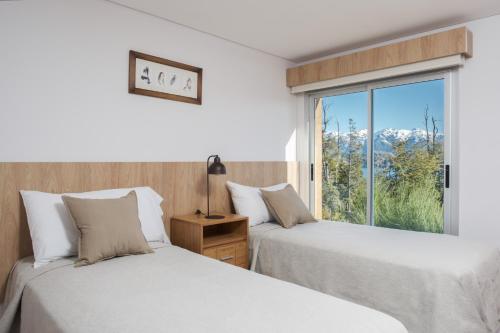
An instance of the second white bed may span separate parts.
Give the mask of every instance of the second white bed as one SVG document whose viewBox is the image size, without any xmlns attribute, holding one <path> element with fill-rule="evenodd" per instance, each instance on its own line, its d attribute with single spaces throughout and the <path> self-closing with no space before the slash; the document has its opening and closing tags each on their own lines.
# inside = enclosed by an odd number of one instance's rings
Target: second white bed
<svg viewBox="0 0 500 333">
<path fill-rule="evenodd" d="M 500 255 L 497 248 L 482 244 L 464 241 L 455 236 L 415 232 L 325 221 L 316 223 L 301 224 L 287 230 L 274 223 L 265 223 L 251 228 L 252 268 L 260 273 L 304 286 L 373 308 L 391 315 L 400 320 L 410 332 L 440 333 L 444 332 L 465 333 L 497 332 L 500 328 Z"/>
</svg>

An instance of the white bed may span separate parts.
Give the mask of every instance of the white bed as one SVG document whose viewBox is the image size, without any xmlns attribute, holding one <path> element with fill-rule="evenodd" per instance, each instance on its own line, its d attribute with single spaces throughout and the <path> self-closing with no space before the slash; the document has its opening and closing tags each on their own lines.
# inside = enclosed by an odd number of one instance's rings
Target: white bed
<svg viewBox="0 0 500 333">
<path fill-rule="evenodd" d="M 405 231 L 350 224 L 324 221 L 316 223 L 301 224 L 287 230 L 274 223 L 263 223 L 250 229 L 252 259 L 252 269 L 260 273 L 304 286 L 370 307 L 391 315 L 401 321 L 410 332 L 439 333 L 443 332 L 466 333 L 497 332 L 500 327 L 500 254 L 497 248 L 483 244 L 464 241 L 455 236 Z"/>
<path fill-rule="evenodd" d="M 20 302 L 21 306 L 20 326 L 21 332 L 122 332 L 352 332 L 375 333 L 402 333 L 407 331 L 401 323 L 388 315 L 305 288 L 274 279 L 183 250 L 174 246 L 166 246 L 151 254 L 117 258 L 92 265 L 74 268 L 74 259 L 62 259 L 34 270 L 32 258 L 19 261 L 10 277 L 5 307 L 0 318 L 0 332 L 9 332 Z"/>
</svg>

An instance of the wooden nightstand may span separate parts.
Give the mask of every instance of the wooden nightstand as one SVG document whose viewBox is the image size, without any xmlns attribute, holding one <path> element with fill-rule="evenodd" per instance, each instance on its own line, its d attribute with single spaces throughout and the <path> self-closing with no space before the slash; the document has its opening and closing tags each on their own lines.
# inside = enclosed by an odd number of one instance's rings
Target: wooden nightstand
<svg viewBox="0 0 500 333">
<path fill-rule="evenodd" d="M 248 217 L 231 214 L 220 214 L 225 216 L 224 219 L 206 219 L 202 214 L 196 215 L 174 216 L 171 220 L 171 240 L 173 244 L 203 255 L 231 264 L 248 269 Z"/>
</svg>

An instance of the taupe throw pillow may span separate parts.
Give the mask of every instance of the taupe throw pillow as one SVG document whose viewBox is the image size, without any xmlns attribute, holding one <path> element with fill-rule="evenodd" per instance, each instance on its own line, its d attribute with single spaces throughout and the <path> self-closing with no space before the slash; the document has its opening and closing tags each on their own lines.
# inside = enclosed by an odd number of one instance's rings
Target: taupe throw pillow
<svg viewBox="0 0 500 333">
<path fill-rule="evenodd" d="M 287 185 L 283 190 L 273 191 L 269 191 L 261 190 L 263 198 L 275 219 L 279 222 L 280 225 L 286 228 L 290 228 L 300 223 L 316 222 L 316 221 L 291 185 Z"/>
<path fill-rule="evenodd" d="M 124 197 L 115 199 L 88 199 L 76 198 L 68 196 L 62 196 L 65 205 L 72 216 L 77 228 L 80 232 L 80 236 L 78 252 L 78 259 L 76 266 L 88 265 L 103 260 L 119 256 L 135 254 L 143 254 L 152 252 L 142 232 L 138 212 L 137 197 L 135 191 L 132 191 Z"/>
</svg>

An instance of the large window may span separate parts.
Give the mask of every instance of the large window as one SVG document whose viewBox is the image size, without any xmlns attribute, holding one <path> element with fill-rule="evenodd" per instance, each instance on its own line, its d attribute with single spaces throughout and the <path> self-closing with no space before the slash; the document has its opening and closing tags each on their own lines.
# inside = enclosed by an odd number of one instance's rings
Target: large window
<svg viewBox="0 0 500 333">
<path fill-rule="evenodd" d="M 317 216 L 326 220 L 341 221 L 410 230 L 441 233 L 449 231 L 449 158 L 450 154 L 449 143 L 449 78 L 447 73 L 436 74 L 326 91 L 311 95 L 312 136 L 312 156 L 311 185 L 315 187 L 312 193 L 311 203 Z"/>
</svg>

